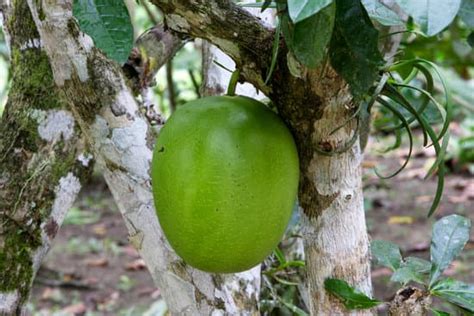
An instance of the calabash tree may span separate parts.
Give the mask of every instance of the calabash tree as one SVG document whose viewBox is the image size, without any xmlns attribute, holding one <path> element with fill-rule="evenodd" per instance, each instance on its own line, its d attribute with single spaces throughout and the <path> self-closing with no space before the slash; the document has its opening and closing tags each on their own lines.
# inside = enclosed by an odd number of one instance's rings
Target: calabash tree
<svg viewBox="0 0 474 316">
<path fill-rule="evenodd" d="M 265 1 L 256 5 L 276 14 L 276 23 L 267 23 L 232 1 L 150 0 L 163 14 L 165 22 L 140 36 L 133 48 L 133 34 L 126 8 L 120 0 L 60 0 L 56 1 L 2 0 L 0 7 L 11 56 L 12 86 L 0 127 L 0 312 L 20 313 L 27 300 L 34 276 L 62 222 L 94 163 L 100 168 L 122 214 L 132 243 L 138 250 L 173 314 L 257 314 L 260 283 L 259 268 L 232 275 L 209 274 L 190 267 L 174 253 L 164 237 L 154 210 L 150 179 L 150 165 L 156 132 L 163 123 L 150 104 L 147 91 L 157 70 L 171 58 L 184 42 L 194 38 L 205 39 L 233 60 L 240 81 L 249 83 L 267 97 L 292 133 L 298 149 L 300 168 L 298 201 L 300 208 L 307 272 L 308 308 L 312 315 L 345 314 L 373 314 L 370 309 L 353 310 L 333 293 L 341 293 L 326 280 L 342 280 L 366 299 L 365 304 L 356 308 L 371 307 L 370 253 L 363 203 L 360 166 L 370 123 L 370 112 L 376 101 L 392 113 L 388 129 L 399 135 L 404 130 L 411 140 L 411 123 L 420 124 L 426 138 L 425 145 L 433 144 L 439 156 L 429 173 L 437 173 L 440 180 L 431 211 L 437 208 L 442 190 L 442 156 L 446 145 L 443 141 L 449 120 L 449 107 L 432 99 L 429 93 L 432 76 L 429 62 L 418 60 L 394 61 L 403 22 L 409 15 L 429 37 L 442 31 L 460 11 L 472 24 L 472 5 L 467 0 L 461 9 L 461 0 L 420 2 L 400 1 L 383 3 L 375 0 Z M 413 108 L 400 91 L 416 71 L 422 74 L 427 81 L 426 106 Z M 204 64 L 207 94 L 221 94 L 227 82 L 211 80 L 219 77 L 212 73 L 211 53 Z M 440 130 L 434 130 L 423 114 L 424 108 L 434 102 L 445 123 Z"/>
</svg>

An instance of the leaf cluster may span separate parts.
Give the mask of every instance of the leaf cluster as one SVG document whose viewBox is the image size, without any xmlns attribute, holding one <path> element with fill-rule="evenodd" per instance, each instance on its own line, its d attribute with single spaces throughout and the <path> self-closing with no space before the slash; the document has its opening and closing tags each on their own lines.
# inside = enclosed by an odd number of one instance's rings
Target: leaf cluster
<svg viewBox="0 0 474 316">
<path fill-rule="evenodd" d="M 461 252 L 469 239 L 471 224 L 470 219 L 457 215 L 449 215 L 438 220 L 433 226 L 430 253 L 430 261 L 415 257 L 403 257 L 398 246 L 388 241 L 376 240 L 371 243 L 371 250 L 373 258 L 376 264 L 392 269 L 391 281 L 400 283 L 403 287 L 412 281 L 424 287 L 426 295 L 435 296 L 468 312 L 474 312 L 474 285 L 464 283 L 455 279 L 441 277 L 442 273 Z M 326 290 L 341 299 L 347 309 L 364 309 L 373 307 L 383 302 L 371 298 L 358 291 L 343 280 L 335 279 L 327 279 L 325 283 Z M 450 315 L 445 312 L 433 310 L 436 315 Z"/>
</svg>

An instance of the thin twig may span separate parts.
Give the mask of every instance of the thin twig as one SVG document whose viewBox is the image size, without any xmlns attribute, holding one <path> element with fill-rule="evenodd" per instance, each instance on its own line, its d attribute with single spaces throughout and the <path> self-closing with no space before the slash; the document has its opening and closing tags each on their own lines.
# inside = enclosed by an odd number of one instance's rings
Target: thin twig
<svg viewBox="0 0 474 316">
<path fill-rule="evenodd" d="M 198 83 L 193 71 L 194 70 L 189 69 L 188 72 L 189 75 L 194 88 L 196 94 L 198 98 L 201 98 L 200 87 L 199 83 Z"/>
<path fill-rule="evenodd" d="M 166 64 L 166 74 L 167 84 L 168 96 L 170 104 L 171 113 L 173 113 L 176 109 L 177 104 L 176 101 L 176 95 L 173 78 L 173 65 L 172 60 L 168 60 Z"/>
</svg>

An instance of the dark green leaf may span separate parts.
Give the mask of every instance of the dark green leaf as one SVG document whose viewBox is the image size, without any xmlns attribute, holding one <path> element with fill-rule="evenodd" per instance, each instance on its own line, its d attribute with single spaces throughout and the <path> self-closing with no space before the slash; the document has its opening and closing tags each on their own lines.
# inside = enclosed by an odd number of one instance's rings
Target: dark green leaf
<svg viewBox="0 0 474 316">
<path fill-rule="evenodd" d="M 431 309 L 431 312 L 432 310 L 434 316 L 450 316 L 450 314 L 446 312 L 439 310 L 435 309 Z"/>
<path fill-rule="evenodd" d="M 474 48 L 474 31 L 472 32 L 468 35 L 467 40 L 468 44 L 472 47 L 470 48 Z"/>
<path fill-rule="evenodd" d="M 280 44 L 281 26 L 281 21 L 280 19 L 277 21 L 277 25 L 275 31 L 273 44 L 272 51 L 272 58 L 271 62 L 270 69 L 268 72 L 265 82 L 265 84 L 267 84 L 271 78 L 273 72 L 276 65 L 279 49 Z"/>
<path fill-rule="evenodd" d="M 337 279 L 325 279 L 325 289 L 330 293 L 334 295 L 340 299 L 346 308 L 350 310 L 357 309 L 364 309 L 371 308 L 380 304 L 381 302 L 377 300 L 371 298 L 367 296 L 363 293 L 351 287 L 348 283 L 343 280 Z"/>
<path fill-rule="evenodd" d="M 470 284 L 463 283 L 463 282 L 448 278 L 440 281 L 432 288 L 431 293 L 452 303 L 470 311 L 474 313 L 474 285 Z"/>
<path fill-rule="evenodd" d="M 397 14 L 382 3 L 378 0 L 363 0 L 361 1 L 365 8 L 369 16 L 373 19 L 377 21 L 381 24 L 387 26 L 400 25 L 404 25 L 404 23 Z"/>
<path fill-rule="evenodd" d="M 286 14 L 282 16 L 282 29 L 284 37 L 288 46 L 298 61 L 309 68 L 314 68 L 318 66 L 324 58 L 330 41 L 334 23 L 335 9 L 335 5 L 331 4 L 316 14 L 294 25 Z"/>
<path fill-rule="evenodd" d="M 463 0 L 461 6 L 461 8 L 459 12 L 459 15 L 466 25 L 470 28 L 474 28 L 474 0 Z"/>
<path fill-rule="evenodd" d="M 285 256 L 281 250 L 280 251 L 279 247 L 276 247 L 274 250 L 274 254 L 279 262 L 281 264 L 285 264 L 287 262 Z"/>
<path fill-rule="evenodd" d="M 397 2 L 404 11 L 413 18 L 416 23 L 420 25 L 422 31 L 429 36 L 432 36 L 440 32 L 451 23 L 458 12 L 461 4 L 461 0 L 397 0 Z"/>
<path fill-rule="evenodd" d="M 438 142 L 438 137 L 431 126 L 424 117 L 424 115 L 420 115 L 414 107 L 410 103 L 405 97 L 405 96 L 392 86 L 388 84 L 384 87 L 383 93 L 401 106 L 415 116 L 422 129 L 424 135 L 425 141 L 424 145 L 426 146 L 426 134 L 429 137 L 435 150 L 437 158 L 444 155 L 445 149 L 445 143 L 443 139 L 443 146 L 442 148 Z M 431 206 L 429 211 L 428 216 L 432 215 L 438 206 L 442 196 L 444 185 L 444 177 L 445 171 L 444 164 L 439 164 L 438 169 L 438 180 L 436 192 Z M 438 158 L 435 162 L 437 163 Z"/>
<path fill-rule="evenodd" d="M 293 23 L 297 23 L 314 15 L 327 6 L 333 2 L 333 0 L 288 0 L 287 6 L 288 6 L 289 15 Z"/>
<path fill-rule="evenodd" d="M 332 39 L 330 45 L 330 53 L 331 63 L 335 70 L 349 83 L 352 93 L 356 98 L 360 98 L 366 95 L 379 77 L 379 68 L 384 62 L 382 57 L 378 49 L 378 32 L 373 26 L 367 13 L 359 1 L 347 0 L 336 0 L 336 19 Z"/>
<path fill-rule="evenodd" d="M 373 257 L 376 261 L 377 264 L 391 268 L 394 271 L 400 267 L 402 261 L 402 257 L 398 246 L 390 242 L 382 240 L 376 240 L 371 242 L 371 252 Z"/>
<path fill-rule="evenodd" d="M 105 52 L 108 57 L 122 64 L 126 61 L 133 46 L 133 29 L 127 8 L 123 1 L 111 0 L 74 0 L 73 14 L 78 21 L 82 31 L 83 31 L 92 37 L 96 46 Z"/>
<path fill-rule="evenodd" d="M 469 219 L 455 214 L 444 217 L 436 222 L 433 227 L 431 246 L 430 250 L 432 266 L 430 280 L 430 286 L 432 286 L 441 274 L 449 265 L 456 256 L 461 252 L 469 238 L 471 223 Z"/>
<path fill-rule="evenodd" d="M 400 268 L 395 271 L 390 280 L 394 282 L 399 282 L 405 284 L 411 281 L 415 281 L 419 283 L 423 284 L 426 276 L 430 271 L 431 267 L 431 263 L 425 260 L 419 258 L 413 257 L 409 257 L 405 259 Z"/>
<path fill-rule="evenodd" d="M 272 0 L 265 0 L 262 6 L 261 11 L 262 12 L 266 10 L 272 3 Z"/>
<path fill-rule="evenodd" d="M 401 121 L 401 125 L 404 127 L 407 132 L 409 140 L 409 151 L 404 163 L 394 172 L 387 176 L 383 176 L 379 173 L 377 169 L 374 170 L 377 176 L 383 179 L 388 179 L 394 177 L 400 173 L 407 165 L 411 157 L 413 149 L 413 137 L 410 126 L 407 121 L 403 115 L 398 109 L 382 98 L 378 98 L 377 101 L 382 105 L 391 111 L 397 119 Z"/>
</svg>

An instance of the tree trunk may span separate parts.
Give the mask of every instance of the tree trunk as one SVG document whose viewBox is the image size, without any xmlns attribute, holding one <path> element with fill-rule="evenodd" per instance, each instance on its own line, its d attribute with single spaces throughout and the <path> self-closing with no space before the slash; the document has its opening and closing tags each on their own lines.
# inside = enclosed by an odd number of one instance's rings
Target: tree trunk
<svg viewBox="0 0 474 316">
<path fill-rule="evenodd" d="M 173 251 L 167 242 L 159 225 L 153 205 L 149 171 L 154 137 L 154 133 L 144 116 L 138 110 L 138 105 L 126 84 L 121 71 L 116 65 L 105 58 L 93 47 L 91 39 L 81 33 L 71 16 L 72 0 L 65 0 L 60 3 L 27 0 L 45 49 L 52 65 L 55 83 L 63 92 L 81 129 L 90 145 L 98 165 L 103 171 L 105 179 L 123 216 L 129 231 L 129 239 L 144 259 L 155 282 L 160 289 L 172 314 L 176 315 L 251 314 L 255 310 L 258 292 L 253 280 L 258 280 L 258 276 L 246 274 L 239 277 L 213 275 L 196 270 L 186 265 Z M 157 54 L 157 63 L 161 65 L 165 63 L 164 56 L 169 56 L 168 51 L 176 49 L 165 44 L 156 46 L 161 48 L 161 54 Z"/>
<path fill-rule="evenodd" d="M 21 314 L 23 306 L 27 302 L 34 277 L 39 267 L 62 223 L 67 211 L 72 205 L 83 183 L 90 175 L 92 163 L 91 157 L 73 117 L 55 85 L 47 55 L 41 50 L 39 37 L 26 2 L 14 0 L 14 6 L 4 3 L 0 8 L 3 14 L 5 30 L 8 34 L 7 38 L 11 53 L 12 84 L 5 110 L 0 123 L 0 216 L 0 315 Z"/>
<path fill-rule="evenodd" d="M 345 122 L 352 117 L 358 106 L 353 100 L 347 84 L 332 68 L 328 61 L 316 70 L 306 69 L 300 65 L 290 70 L 288 64 L 297 64 L 285 45 L 281 43 L 275 71 L 267 84 L 264 79 L 268 73 L 272 57 L 271 50 L 274 33 L 269 27 L 229 1 L 188 0 L 176 0 L 172 2 L 163 0 L 150 0 L 163 10 L 168 27 L 176 32 L 206 39 L 217 46 L 234 60 L 241 71 L 242 77 L 270 97 L 278 109 L 279 113 L 293 132 L 298 148 L 300 160 L 300 177 L 299 202 L 303 212 L 303 225 L 311 315 L 351 314 L 370 315 L 372 311 L 347 311 L 335 297 L 327 294 L 324 288 L 324 279 L 331 277 L 344 279 L 359 290 L 370 296 L 372 291 L 370 276 L 369 243 L 366 228 L 362 194 L 360 165 L 362 156 L 358 140 L 349 148 L 343 150 L 356 132 L 356 119 Z M 320 153 L 332 151 L 340 152 L 330 156 Z M 335 133 L 331 132 L 341 125 L 345 125 Z"/>
<path fill-rule="evenodd" d="M 338 74 L 327 63 L 316 70 L 303 70 L 301 78 L 291 76 L 289 80 L 280 83 L 271 97 L 276 103 L 280 113 L 292 130 L 296 140 L 300 158 L 300 175 L 299 202 L 302 209 L 302 232 L 304 240 L 308 286 L 309 290 L 310 311 L 312 315 L 368 315 L 373 313 L 369 310 L 352 312 L 347 311 L 337 298 L 326 293 L 324 284 L 325 278 L 337 278 L 342 279 L 366 294 L 371 295 L 372 290 L 370 276 L 369 245 L 364 214 L 360 166 L 362 155 L 358 141 L 346 151 L 329 155 L 321 153 L 342 149 L 355 133 L 356 119 L 352 120 L 333 134 L 335 128 L 342 125 L 351 117 L 357 106 L 352 99 L 348 86 Z"/>
</svg>

